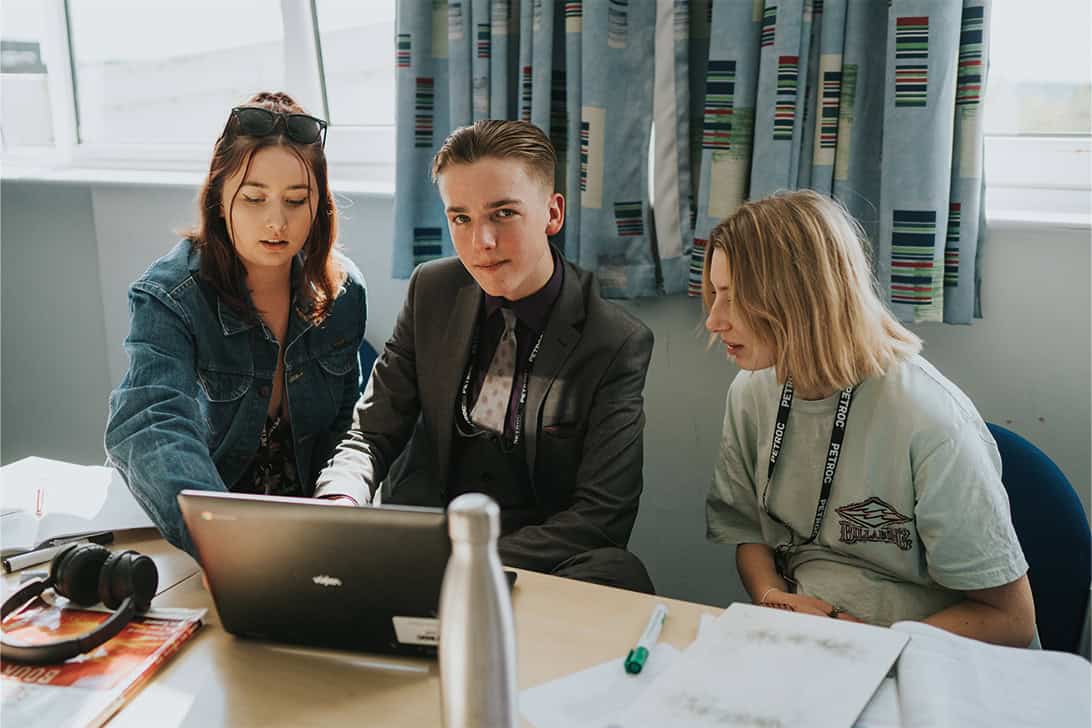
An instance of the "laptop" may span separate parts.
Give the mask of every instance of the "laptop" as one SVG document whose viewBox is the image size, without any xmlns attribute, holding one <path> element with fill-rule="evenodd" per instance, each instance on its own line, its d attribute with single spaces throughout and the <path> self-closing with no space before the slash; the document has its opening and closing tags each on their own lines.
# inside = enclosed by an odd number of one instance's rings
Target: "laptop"
<svg viewBox="0 0 1092 728">
<path fill-rule="evenodd" d="M 445 513 L 441 509 L 398 506 L 356 508 L 309 499 L 185 490 L 178 497 L 181 511 L 204 568 L 213 599 L 224 629 L 240 637 L 310 646 L 410 656 L 435 656 L 439 637 L 437 617 L 442 580 L 450 552 Z"/>
</svg>

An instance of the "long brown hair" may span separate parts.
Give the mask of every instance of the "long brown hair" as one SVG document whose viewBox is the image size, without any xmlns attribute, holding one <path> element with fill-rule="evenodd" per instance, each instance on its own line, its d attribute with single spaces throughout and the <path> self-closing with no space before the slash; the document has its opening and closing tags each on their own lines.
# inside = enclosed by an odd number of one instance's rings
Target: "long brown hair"
<svg viewBox="0 0 1092 728">
<path fill-rule="evenodd" d="M 200 273 L 229 307 L 247 320 L 255 320 L 257 316 L 246 286 L 246 270 L 234 247 L 227 228 L 238 191 L 221 215 L 221 205 L 225 181 L 242 168 L 246 175 L 256 150 L 274 146 L 284 147 L 302 162 L 316 188 L 317 210 L 312 207 L 313 220 L 309 234 L 302 250 L 301 311 L 312 323 L 318 323 L 326 316 L 332 306 L 344 274 L 331 252 L 337 236 L 337 219 L 336 208 L 328 183 L 327 164 L 322 144 L 300 144 L 285 136 L 283 124 L 270 135 L 259 137 L 238 134 L 238 122 L 232 114 L 215 145 L 208 174 L 199 192 L 199 224 L 186 232 L 201 254 Z M 282 92 L 258 92 L 243 105 L 266 108 L 276 113 L 307 113 L 290 96 Z M 309 206 L 316 203 L 309 195 Z"/>
<path fill-rule="evenodd" d="M 921 340 L 898 322 L 884 304 L 871 270 L 865 234 L 849 213 L 836 201 L 810 190 L 798 190 L 746 203 L 712 230 L 705 253 L 702 291 L 707 310 L 713 304 L 714 292 L 709 273 L 714 252 L 720 250 L 727 259 L 732 289 L 732 306 L 751 331 L 775 351 L 778 379 L 791 377 L 800 391 L 837 390 L 861 383 L 865 378 L 885 373 L 889 366 L 920 351 Z"/>
</svg>

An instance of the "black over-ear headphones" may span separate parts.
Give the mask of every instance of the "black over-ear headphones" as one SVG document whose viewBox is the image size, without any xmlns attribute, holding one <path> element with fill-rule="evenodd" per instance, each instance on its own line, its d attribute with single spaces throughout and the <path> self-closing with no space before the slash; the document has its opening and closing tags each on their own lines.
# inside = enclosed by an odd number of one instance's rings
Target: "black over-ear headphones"
<svg viewBox="0 0 1092 728">
<path fill-rule="evenodd" d="M 4 660 L 16 663 L 43 665 L 60 663 L 82 653 L 93 650 L 119 633 L 130 621 L 138 610 L 147 610 L 158 586 L 158 573 L 153 559 L 130 550 L 113 553 L 101 545 L 88 543 L 69 544 L 52 558 L 48 579 L 32 579 L 9 597 L 0 608 L 0 621 L 48 588 L 78 604 L 88 606 L 101 601 L 107 608 L 117 610 L 109 618 L 94 630 L 80 637 L 43 644 L 12 643 L 0 636 L 0 655 Z"/>
</svg>

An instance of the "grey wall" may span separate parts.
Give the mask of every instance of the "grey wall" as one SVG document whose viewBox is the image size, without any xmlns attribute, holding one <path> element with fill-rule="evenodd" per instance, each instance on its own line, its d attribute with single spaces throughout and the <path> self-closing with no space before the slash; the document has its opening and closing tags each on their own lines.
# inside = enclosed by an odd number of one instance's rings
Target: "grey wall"
<svg viewBox="0 0 1092 728">
<path fill-rule="evenodd" d="M 91 191 L 86 187 L 59 185 L 1 185 L 2 209 L 0 213 L 0 378 L 0 460 L 4 463 L 30 454 L 91 464 L 103 462 L 102 432 L 110 381 L 106 367 L 107 353 Z"/>
<path fill-rule="evenodd" d="M 2 272 L 2 351 L 0 463 L 34 454 L 88 464 L 101 462 L 106 397 L 127 366 L 121 343 L 127 329 L 126 285 L 176 240 L 173 232 L 191 220 L 193 188 L 5 182 L 0 185 L 0 268 Z M 1036 442 L 1069 476 L 1089 509 L 1092 324 L 1089 279 L 1092 256 L 1088 229 L 1011 227 L 990 231 L 984 298 L 986 319 L 969 327 L 915 326 L 926 343 L 925 355 L 970 395 L 986 419 L 1006 424 Z M 703 501 L 718 445 L 725 392 L 736 371 L 719 349 L 707 350 L 700 334 L 701 312 L 696 300 L 674 297 L 626 302 L 655 332 L 656 344 L 646 390 L 646 489 L 632 547 L 647 563 L 659 590 L 669 596 L 722 605 L 742 597 L 731 548 L 705 544 Z M 391 199 L 339 194 L 344 248 L 366 274 L 369 290 L 369 340 L 379 348 L 392 330 L 407 283 L 390 279 Z"/>
</svg>

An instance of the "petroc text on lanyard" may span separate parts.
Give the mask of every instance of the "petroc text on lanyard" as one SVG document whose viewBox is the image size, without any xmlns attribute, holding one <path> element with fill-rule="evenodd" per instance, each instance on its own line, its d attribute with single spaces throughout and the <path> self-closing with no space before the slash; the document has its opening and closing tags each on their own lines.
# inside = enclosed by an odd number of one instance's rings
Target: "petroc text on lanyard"
<svg viewBox="0 0 1092 728">
<path fill-rule="evenodd" d="M 776 550 L 782 565 L 791 548 L 812 543 L 817 538 L 830 495 L 831 489 L 839 460 L 855 388 L 851 386 L 841 391 L 832 429 L 828 451 L 823 470 L 821 488 L 811 534 L 807 539 L 799 544 L 793 544 L 793 529 L 774 514 L 768 505 L 768 494 L 787 429 L 794 395 L 792 380 L 787 378 L 781 393 L 771 447 L 767 481 L 762 496 L 762 507 L 772 519 L 788 529 L 790 533 L 789 543 L 778 546 Z"/>
</svg>

